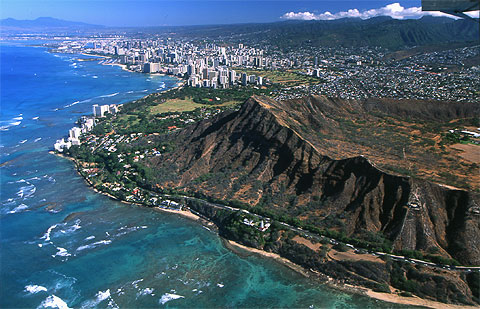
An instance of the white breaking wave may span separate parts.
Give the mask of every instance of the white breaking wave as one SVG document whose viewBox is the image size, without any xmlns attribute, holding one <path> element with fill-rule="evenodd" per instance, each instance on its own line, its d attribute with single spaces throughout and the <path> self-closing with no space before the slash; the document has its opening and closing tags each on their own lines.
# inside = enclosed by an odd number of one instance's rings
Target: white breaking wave
<svg viewBox="0 0 480 309">
<path fill-rule="evenodd" d="M 55 224 L 51 226 L 47 229 L 47 231 L 41 238 L 46 240 L 44 241 L 50 241 L 50 235 L 53 229 L 55 229 L 57 226 L 57 224 Z"/>
<path fill-rule="evenodd" d="M 0 129 L 2 131 L 6 131 L 10 128 L 14 126 L 17 126 L 21 124 L 21 119 L 22 121 L 23 117 L 16 117 L 8 121 L 0 121 Z"/>
<path fill-rule="evenodd" d="M 36 192 L 36 188 L 34 185 L 27 182 L 28 185 L 26 186 L 21 187 L 17 193 L 16 193 L 18 197 L 22 198 L 26 198 L 31 196 Z"/>
<path fill-rule="evenodd" d="M 43 138 L 39 137 L 41 138 L 37 138 L 33 141 L 36 142 L 37 142 L 41 140 Z"/>
<path fill-rule="evenodd" d="M 35 117 L 33 117 L 32 120 L 38 120 L 40 118 L 37 116 Z"/>
<path fill-rule="evenodd" d="M 26 139 L 21 141 L 18 143 L 23 144 L 29 140 Z"/>
<path fill-rule="evenodd" d="M 91 240 L 95 238 L 95 236 L 91 235 L 93 236 L 86 237 L 85 240 Z"/>
<path fill-rule="evenodd" d="M 95 75 L 93 76 L 92 77 L 92 78 L 97 79 L 99 77 Z"/>
<path fill-rule="evenodd" d="M 60 232 L 64 234 L 70 233 L 75 231 L 81 228 L 80 222 L 82 221 L 79 219 L 78 218 L 75 222 L 75 224 L 65 230 L 61 230 Z"/>
<path fill-rule="evenodd" d="M 100 291 L 94 296 L 97 297 L 93 300 L 88 301 L 83 304 L 82 304 L 81 308 L 91 308 L 95 307 L 103 301 L 107 299 L 111 296 L 110 291 L 108 288 L 106 291 Z"/>
<path fill-rule="evenodd" d="M 102 240 L 91 244 L 78 247 L 76 250 L 77 252 L 80 251 L 87 249 L 95 248 L 96 247 L 103 244 L 106 245 L 111 243 L 113 241 L 109 240 Z"/>
<path fill-rule="evenodd" d="M 93 99 L 91 98 L 89 99 L 82 100 L 80 101 L 76 101 L 72 103 L 66 105 L 62 108 L 68 108 L 75 105 L 89 102 Z M 95 98 L 99 98 L 104 96 L 100 96 L 98 97 L 93 97 Z"/>
<path fill-rule="evenodd" d="M 69 254 L 68 252 L 65 248 L 57 247 L 58 252 L 54 255 L 51 256 L 54 257 L 59 256 L 66 257 L 71 256 L 70 252 Z"/>
<path fill-rule="evenodd" d="M 159 303 L 163 305 L 164 304 L 172 300 L 183 298 L 186 298 L 183 296 L 174 294 L 166 293 L 160 298 Z"/>
<path fill-rule="evenodd" d="M 76 224 L 72 226 L 67 229 L 63 230 L 60 231 L 60 233 L 64 234 L 68 234 L 77 230 L 81 228 L 82 227 L 78 224 Z"/>
<path fill-rule="evenodd" d="M 28 209 L 28 206 L 24 204 L 20 204 L 20 205 L 13 209 L 14 210 L 9 211 L 10 215 L 11 214 L 23 211 L 23 210 Z"/>
<path fill-rule="evenodd" d="M 67 303 L 60 298 L 54 295 L 50 295 L 42 302 L 38 308 L 55 308 L 64 309 L 68 309 L 71 307 L 68 307 Z"/>
<path fill-rule="evenodd" d="M 118 229 L 119 233 L 115 234 L 115 237 L 121 236 L 131 232 L 135 231 L 139 229 L 144 229 L 148 227 L 146 226 L 136 226 L 128 228 L 127 226 L 124 226 Z"/>
<path fill-rule="evenodd" d="M 137 299 L 140 296 L 150 295 L 154 296 L 154 294 L 151 294 L 155 291 L 154 290 L 153 288 L 147 288 L 140 290 L 137 294 Z"/>
<path fill-rule="evenodd" d="M 77 104 L 81 102 L 80 101 L 76 101 L 72 103 L 64 106 L 64 108 L 67 108 Z"/>
<path fill-rule="evenodd" d="M 143 279 L 139 279 L 132 282 L 132 286 L 133 286 L 138 289 L 138 283 L 143 281 L 145 279 L 141 278 Z"/>
<path fill-rule="evenodd" d="M 35 294 L 44 291 L 46 292 L 47 290 L 48 289 L 42 286 L 36 285 L 28 285 L 26 286 L 25 287 L 25 291 L 30 293 L 33 294 Z"/>
<path fill-rule="evenodd" d="M 116 93 L 105 95 L 98 96 L 98 98 L 111 97 L 115 96 L 119 94 L 119 92 L 116 92 Z"/>
</svg>

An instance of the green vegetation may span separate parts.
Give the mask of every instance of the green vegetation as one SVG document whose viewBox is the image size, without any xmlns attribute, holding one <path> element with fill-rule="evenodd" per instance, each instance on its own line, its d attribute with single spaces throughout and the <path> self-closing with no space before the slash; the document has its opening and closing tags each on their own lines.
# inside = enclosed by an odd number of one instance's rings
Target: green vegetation
<svg viewBox="0 0 480 309">
<path fill-rule="evenodd" d="M 195 103 L 191 98 L 183 99 L 170 99 L 157 105 L 150 108 L 150 112 L 153 114 L 160 114 L 168 112 L 178 112 L 191 111 L 197 108 L 205 107 L 201 104 Z"/>
<path fill-rule="evenodd" d="M 261 76 L 266 79 L 270 80 L 272 83 L 281 85 L 287 87 L 292 87 L 302 85 L 310 85 L 317 84 L 321 82 L 321 80 L 304 74 L 300 74 L 296 72 L 285 70 L 259 70 L 249 69 L 247 70 L 239 68 L 237 70 L 241 72 L 245 72 L 246 74 L 251 75 Z"/>
<path fill-rule="evenodd" d="M 462 143 L 460 144 L 467 144 L 472 142 L 472 139 L 467 135 L 462 134 L 458 132 L 450 132 L 442 134 L 442 139 L 441 144 L 446 144 L 446 145 Z"/>
<path fill-rule="evenodd" d="M 196 88 L 186 87 L 184 88 L 171 90 L 164 93 L 152 94 L 138 100 L 125 104 L 118 115 L 114 118 L 111 124 L 116 133 L 121 134 L 140 133 L 166 133 L 176 128 L 180 128 L 184 127 L 190 123 L 207 118 L 226 110 L 238 108 L 238 104 L 243 102 L 254 94 L 263 95 L 270 95 L 270 92 L 276 87 L 271 87 L 267 89 L 259 89 L 252 87 L 240 87 L 224 89 Z M 106 129 L 97 133 L 105 133 Z"/>
</svg>

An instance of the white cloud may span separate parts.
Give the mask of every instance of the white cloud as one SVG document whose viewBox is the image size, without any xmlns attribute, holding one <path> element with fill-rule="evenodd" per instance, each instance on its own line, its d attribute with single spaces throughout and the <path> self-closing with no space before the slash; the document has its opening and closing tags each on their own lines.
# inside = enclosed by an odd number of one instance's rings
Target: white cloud
<svg viewBox="0 0 480 309">
<path fill-rule="evenodd" d="M 417 18 L 427 15 L 434 16 L 444 16 L 454 18 L 454 16 L 435 11 L 429 12 L 423 12 L 420 7 L 415 7 L 405 8 L 398 3 L 393 3 L 380 8 L 361 11 L 361 12 L 357 9 L 348 9 L 350 10 L 336 13 L 332 13 L 327 11 L 323 13 L 317 14 L 310 12 L 289 12 L 284 14 L 281 18 L 291 20 L 332 20 L 341 18 L 354 17 L 364 19 L 366 19 L 378 16 L 389 16 L 396 19 Z M 479 14 L 479 10 L 467 13 L 469 16 L 478 18 Z"/>
</svg>

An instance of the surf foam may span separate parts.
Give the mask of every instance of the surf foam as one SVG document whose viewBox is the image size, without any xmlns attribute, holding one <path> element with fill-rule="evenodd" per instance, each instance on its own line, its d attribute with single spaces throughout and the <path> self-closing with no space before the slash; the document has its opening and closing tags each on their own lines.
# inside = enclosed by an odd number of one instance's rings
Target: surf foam
<svg viewBox="0 0 480 309">
<path fill-rule="evenodd" d="M 33 294 L 35 294 L 44 291 L 46 292 L 47 290 L 48 289 L 42 286 L 36 285 L 28 285 L 26 286 L 25 287 L 25 291 L 30 293 Z"/>
<path fill-rule="evenodd" d="M 172 300 L 183 298 L 185 298 L 185 297 L 180 295 L 168 293 L 166 293 L 160 298 L 159 303 L 163 305 L 164 304 Z"/>
<path fill-rule="evenodd" d="M 9 211 L 10 214 L 17 213 L 22 211 L 29 208 L 28 207 L 28 206 L 24 204 L 20 204 L 20 205 L 13 209 L 14 210 Z"/>
<path fill-rule="evenodd" d="M 38 308 L 53 308 L 66 309 L 70 309 L 70 307 L 68 307 L 67 303 L 60 298 L 55 295 L 50 295 L 44 300 Z"/>
</svg>

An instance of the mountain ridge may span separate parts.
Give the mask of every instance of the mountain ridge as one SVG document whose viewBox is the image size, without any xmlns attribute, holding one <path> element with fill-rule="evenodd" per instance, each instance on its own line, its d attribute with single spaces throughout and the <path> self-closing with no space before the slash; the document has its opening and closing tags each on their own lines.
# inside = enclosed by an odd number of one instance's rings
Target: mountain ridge
<svg viewBox="0 0 480 309">
<path fill-rule="evenodd" d="M 478 195 L 459 189 L 452 189 L 423 180 L 399 175 L 392 175 L 379 169 L 366 158 L 361 156 L 335 160 L 319 152 L 315 145 L 289 127 L 289 123 L 279 115 L 280 103 L 267 98 L 253 97 L 247 101 L 239 111 L 220 115 L 183 129 L 169 138 L 177 141 L 177 151 L 152 160 L 149 164 L 157 176 L 154 186 L 173 187 L 221 199 L 242 201 L 254 207 L 265 208 L 280 215 L 293 215 L 306 224 L 333 229 L 355 237 L 367 233 L 379 233 L 391 240 L 395 250 L 417 250 L 428 252 L 433 246 L 442 257 L 458 259 L 461 263 L 479 265 L 480 249 L 480 218 L 472 213 L 479 201 Z"/>
<path fill-rule="evenodd" d="M 397 20 L 387 16 L 380 16 L 364 20 L 356 18 L 348 18 L 326 21 L 321 20 L 305 21 L 290 20 L 264 23 L 230 24 L 216 25 L 128 27 L 108 27 L 77 22 L 66 21 L 48 17 L 39 18 L 35 20 L 16 20 L 11 18 L 0 20 L 3 30 L 21 30 L 31 29 L 64 30 L 70 28 L 76 30 L 102 29 L 111 30 L 119 29 L 136 34 L 147 33 L 163 34 L 172 37 L 214 39 L 232 43 L 236 42 L 241 43 L 250 42 L 250 45 L 272 45 L 286 51 L 301 48 L 334 47 L 353 47 L 378 46 L 393 50 L 397 50 L 419 46 L 443 43 L 479 41 L 480 33 L 477 24 L 469 20 L 455 20 L 443 17 L 425 17 L 418 19 Z"/>
<path fill-rule="evenodd" d="M 100 25 L 96 25 L 82 22 L 70 21 L 59 19 L 51 17 L 40 17 L 30 20 L 20 20 L 12 18 L 8 18 L 0 20 L 0 24 L 2 27 L 21 28 L 75 28 L 104 28 L 105 26 Z"/>
</svg>

